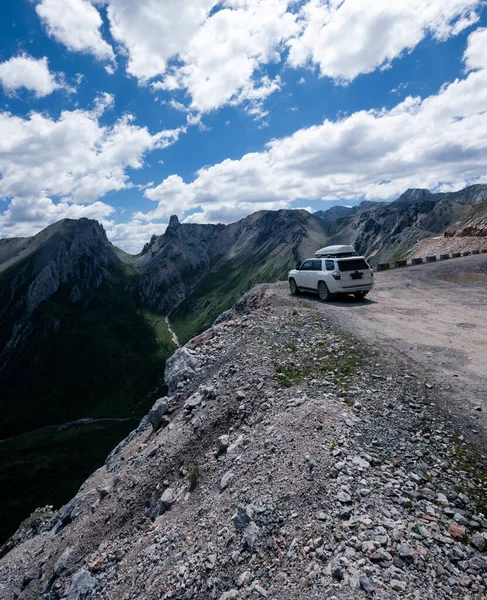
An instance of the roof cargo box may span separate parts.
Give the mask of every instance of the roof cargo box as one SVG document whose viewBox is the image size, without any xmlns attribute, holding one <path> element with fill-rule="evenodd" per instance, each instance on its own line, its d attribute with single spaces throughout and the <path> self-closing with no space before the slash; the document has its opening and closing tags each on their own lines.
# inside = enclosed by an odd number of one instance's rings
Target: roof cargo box
<svg viewBox="0 0 487 600">
<path fill-rule="evenodd" d="M 353 246 L 347 245 L 336 245 L 332 246 L 325 247 L 317 251 L 315 254 L 316 257 L 328 257 L 332 258 L 337 257 L 342 258 L 346 257 L 357 256 L 358 254 Z"/>
</svg>

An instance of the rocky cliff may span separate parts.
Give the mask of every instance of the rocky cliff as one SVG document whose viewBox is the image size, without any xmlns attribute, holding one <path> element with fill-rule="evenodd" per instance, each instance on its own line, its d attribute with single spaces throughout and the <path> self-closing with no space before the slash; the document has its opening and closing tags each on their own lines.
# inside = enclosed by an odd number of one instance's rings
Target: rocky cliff
<svg viewBox="0 0 487 600">
<path fill-rule="evenodd" d="M 163 318 L 170 313 L 170 321 L 183 342 L 212 324 L 215 318 L 256 282 L 277 280 L 285 277 L 289 268 L 324 244 L 323 222 L 304 211 L 268 211 L 255 214 L 230 226 L 182 224 L 173 216 L 165 235 L 151 239 L 140 257 L 129 257 L 111 245 L 99 223 L 85 219 L 61 221 L 31 238 L 1 241 L 0 248 L 0 393 L 1 403 L 0 442 L 0 487 L 6 490 L 4 510 L 0 517 L 0 541 L 10 535 L 18 522 L 40 502 L 59 503 L 64 501 L 115 442 L 127 432 L 161 390 L 164 362 L 176 348 Z M 54 488 L 50 483 L 54 477 L 62 482 Z"/>
<path fill-rule="evenodd" d="M 22 600 L 169 599 L 190 600 L 273 598 L 284 600 L 335 598 L 351 599 L 456 598 L 484 598 L 487 592 L 487 522 L 482 512 L 482 478 L 446 416 L 434 407 L 438 391 L 398 359 L 384 355 L 331 327 L 310 301 L 290 297 L 286 285 L 256 287 L 215 325 L 175 354 L 166 367 L 166 382 L 172 394 L 159 400 L 138 428 L 110 454 L 105 464 L 84 483 L 74 498 L 57 512 L 40 511 L 24 524 L 0 564 L 0 598 Z"/>
<path fill-rule="evenodd" d="M 409 255 L 412 248 L 424 239 L 440 234 L 459 225 L 479 206 L 484 202 L 487 196 L 487 185 L 474 185 L 458 192 L 450 193 L 432 193 L 424 189 L 409 189 L 392 203 L 382 203 L 339 219 L 334 220 L 327 225 L 328 244 L 343 243 L 353 243 L 358 251 L 370 257 L 372 264 L 383 262 L 390 262 L 404 258 Z"/>
</svg>

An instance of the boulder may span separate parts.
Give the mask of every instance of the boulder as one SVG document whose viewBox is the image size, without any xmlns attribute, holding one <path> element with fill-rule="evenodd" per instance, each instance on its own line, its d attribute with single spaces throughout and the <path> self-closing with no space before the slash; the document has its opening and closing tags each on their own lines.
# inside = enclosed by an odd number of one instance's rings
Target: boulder
<svg viewBox="0 0 487 600">
<path fill-rule="evenodd" d="M 200 360 L 188 349 L 184 347 L 179 349 L 167 360 L 165 370 L 165 384 L 168 386 L 170 395 L 177 390 L 177 384 L 193 377 L 200 366 Z"/>
<path fill-rule="evenodd" d="M 148 414 L 148 419 L 152 426 L 155 432 L 161 427 L 164 420 L 164 416 L 165 416 L 169 409 L 169 404 L 167 398 L 164 397 L 157 400 Z"/>
<path fill-rule="evenodd" d="M 96 580 L 87 570 L 81 570 L 74 574 L 71 580 L 71 583 L 67 597 L 67 600 L 90 600 L 95 597 L 94 594 L 97 584 Z"/>
</svg>

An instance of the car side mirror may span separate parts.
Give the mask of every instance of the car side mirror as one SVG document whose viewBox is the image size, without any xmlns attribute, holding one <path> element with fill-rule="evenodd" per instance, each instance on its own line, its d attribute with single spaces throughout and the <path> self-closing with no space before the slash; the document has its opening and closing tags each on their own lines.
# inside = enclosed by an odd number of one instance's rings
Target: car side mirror
<svg viewBox="0 0 487 600">
<path fill-rule="evenodd" d="M 296 270 L 300 270 L 301 264 L 303 263 L 299 262 L 298 262 L 295 267 Z"/>
</svg>

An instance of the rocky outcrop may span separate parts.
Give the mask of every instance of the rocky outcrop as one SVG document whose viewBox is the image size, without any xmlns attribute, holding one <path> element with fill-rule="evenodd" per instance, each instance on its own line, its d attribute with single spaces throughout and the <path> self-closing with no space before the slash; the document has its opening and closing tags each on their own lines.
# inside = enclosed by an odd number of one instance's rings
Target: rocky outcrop
<svg viewBox="0 0 487 600">
<path fill-rule="evenodd" d="M 36 254 L 36 259 L 41 265 L 48 260 L 47 264 L 34 277 L 28 289 L 26 299 L 26 313 L 29 317 L 39 305 L 57 292 L 62 284 L 74 281 L 72 289 L 71 301 L 77 301 L 85 294 L 97 289 L 102 283 L 105 270 L 111 267 L 119 266 L 120 262 L 111 250 L 103 227 L 96 222 L 81 218 L 78 222 L 66 224 L 72 231 L 68 238 L 63 230 L 62 238 L 57 246 L 56 251 L 45 257 L 40 253 Z"/>
<path fill-rule="evenodd" d="M 16 253 L 14 257 L 11 252 L 3 264 L 4 277 L 7 281 L 8 291 L 4 289 L 5 302 L 0 301 L 0 315 L 5 318 L 20 311 L 19 316 L 30 316 L 40 304 L 58 292 L 62 284 L 71 284 L 71 301 L 75 302 L 101 285 L 107 269 L 121 265 L 120 261 L 115 254 L 103 228 L 98 222 L 83 218 L 77 221 L 66 219 L 47 228 L 34 237 L 16 241 Z"/>
<path fill-rule="evenodd" d="M 193 350 L 184 347 L 177 350 L 166 362 L 164 379 L 170 394 L 175 392 L 178 388 L 178 385 L 194 377 L 201 365 L 200 361 Z"/>
<path fill-rule="evenodd" d="M 83 485 L 75 498 L 58 512 L 45 527 L 10 550 L 0 562 L 0 597 L 30 600 L 120 598 L 204 600 L 275 598 L 282 600 L 316 600 L 324 598 L 401 600 L 407 596 L 448 600 L 469 595 L 483 599 L 487 592 L 487 521 L 481 509 L 484 492 L 478 457 L 471 456 L 449 413 L 436 409 L 449 395 L 400 358 L 369 347 L 330 326 L 313 303 L 290 297 L 286 286 L 277 284 L 254 291 L 247 298 L 260 298 L 250 311 L 218 324 L 195 346 L 194 355 L 202 367 L 189 379 L 185 379 L 170 401 L 175 403 L 168 425 L 155 431 L 147 420 Z"/>
</svg>

